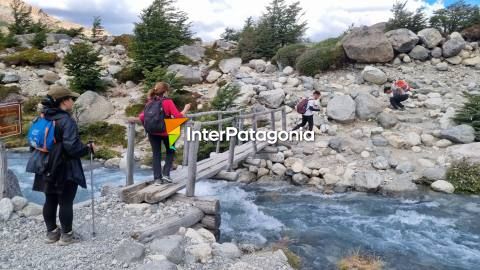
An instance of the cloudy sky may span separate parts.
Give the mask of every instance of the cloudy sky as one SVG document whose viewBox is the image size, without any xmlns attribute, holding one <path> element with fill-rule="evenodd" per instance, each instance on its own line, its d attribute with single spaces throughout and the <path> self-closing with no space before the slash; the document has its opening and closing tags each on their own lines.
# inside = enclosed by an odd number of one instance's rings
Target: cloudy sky
<svg viewBox="0 0 480 270">
<path fill-rule="evenodd" d="M 368 25 L 387 20 L 390 15 L 390 8 L 395 0 L 329 0 L 325 1 L 313 0 L 299 0 L 305 12 L 303 19 L 308 22 L 308 29 L 306 34 L 311 40 L 316 41 L 329 37 L 335 36 L 344 31 L 350 24 L 361 25 Z M 114 34 L 131 33 L 141 11 L 147 7 L 153 0 L 59 0 L 25 0 L 30 4 L 40 7 L 46 12 L 59 18 L 90 26 L 93 16 L 101 16 L 105 27 L 109 32 Z M 207 41 L 217 39 L 226 27 L 241 28 L 246 18 L 250 16 L 257 17 L 263 13 L 266 5 L 272 0 L 177 0 L 177 7 L 187 13 L 192 24 L 195 35 Z M 414 10 L 419 7 L 425 7 L 428 14 L 434 10 L 450 4 L 455 0 L 408 0 L 408 8 Z M 466 0 L 473 4 L 480 4 L 480 0 Z"/>
</svg>

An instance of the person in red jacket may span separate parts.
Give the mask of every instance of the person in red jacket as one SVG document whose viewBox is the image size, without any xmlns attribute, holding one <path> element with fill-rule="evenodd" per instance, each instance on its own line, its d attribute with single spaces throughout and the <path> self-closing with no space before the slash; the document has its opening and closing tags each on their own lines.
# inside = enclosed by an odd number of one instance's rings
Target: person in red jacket
<svg viewBox="0 0 480 270">
<path fill-rule="evenodd" d="M 147 134 L 152 148 L 153 160 L 154 182 L 163 184 L 164 182 L 172 183 L 172 179 L 170 177 L 170 173 L 173 163 L 175 148 L 169 146 L 168 135 L 166 131 L 159 133 Z M 191 106 L 190 104 L 186 104 L 183 110 L 180 113 L 172 100 L 165 97 L 170 90 L 170 85 L 164 82 L 159 82 L 148 92 L 147 99 L 147 104 L 157 98 L 164 98 L 162 102 L 162 107 L 166 118 L 183 118 L 189 110 Z M 162 172 L 161 159 L 161 147 L 162 143 L 165 147 L 166 151 L 165 165 Z M 144 123 L 145 116 L 143 111 L 139 116 L 142 123 Z"/>
</svg>

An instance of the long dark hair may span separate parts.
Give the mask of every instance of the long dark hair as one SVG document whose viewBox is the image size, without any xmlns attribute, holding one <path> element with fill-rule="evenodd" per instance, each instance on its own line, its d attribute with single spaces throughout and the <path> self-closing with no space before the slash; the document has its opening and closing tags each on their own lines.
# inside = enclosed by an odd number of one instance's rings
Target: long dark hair
<svg viewBox="0 0 480 270">
<path fill-rule="evenodd" d="M 63 97 L 55 100 L 54 98 L 49 95 L 46 95 L 44 99 L 41 102 L 42 105 L 46 108 L 59 108 L 61 103 L 65 100 L 71 98 L 69 97 Z"/>
</svg>

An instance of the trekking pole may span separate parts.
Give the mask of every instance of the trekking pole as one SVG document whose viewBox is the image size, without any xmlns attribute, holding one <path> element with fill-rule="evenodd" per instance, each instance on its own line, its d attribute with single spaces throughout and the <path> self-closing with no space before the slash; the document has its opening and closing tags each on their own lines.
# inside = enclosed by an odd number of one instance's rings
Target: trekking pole
<svg viewBox="0 0 480 270">
<path fill-rule="evenodd" d="M 95 222 L 94 203 L 94 190 L 93 183 L 94 185 L 93 178 L 93 159 L 94 151 L 92 146 L 93 142 L 93 140 L 91 140 L 87 143 L 90 145 L 90 175 L 91 195 L 91 199 L 92 219 L 92 237 L 95 237 Z"/>
</svg>

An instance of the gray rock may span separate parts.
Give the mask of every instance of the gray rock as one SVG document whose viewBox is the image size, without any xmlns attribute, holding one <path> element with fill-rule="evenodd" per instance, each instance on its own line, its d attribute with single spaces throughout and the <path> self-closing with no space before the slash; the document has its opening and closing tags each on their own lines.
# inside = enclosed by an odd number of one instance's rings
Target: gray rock
<svg viewBox="0 0 480 270">
<path fill-rule="evenodd" d="M 346 53 L 349 58 L 356 61 L 365 63 L 390 62 L 394 57 L 394 52 L 391 44 L 383 32 L 374 28 L 362 27 L 353 31 L 343 38 L 342 44 Z"/>
<path fill-rule="evenodd" d="M 258 99 L 257 100 L 262 104 L 270 108 L 275 109 L 280 107 L 284 101 L 285 99 L 285 92 L 281 89 L 277 89 L 275 90 L 263 91 L 258 95 Z"/>
<path fill-rule="evenodd" d="M 202 83 L 201 82 L 203 81 L 201 71 L 195 68 L 189 66 L 177 64 L 173 64 L 175 65 L 171 65 L 166 69 L 170 72 L 176 74 L 176 77 L 180 77 L 184 83 L 189 85 Z"/>
<path fill-rule="evenodd" d="M 280 163 L 275 163 L 272 167 L 272 169 L 271 169 L 274 174 L 282 176 L 285 174 L 286 170 L 287 170 L 285 166 Z"/>
<path fill-rule="evenodd" d="M 343 152 L 346 150 L 346 142 L 343 138 L 337 137 L 330 139 L 329 143 L 328 144 L 329 147 L 338 152 L 338 153 Z"/>
<path fill-rule="evenodd" d="M 439 47 L 435 47 L 431 52 L 432 57 L 437 58 L 441 58 L 443 54 L 442 49 Z"/>
<path fill-rule="evenodd" d="M 73 38 L 65 34 L 61 34 L 49 33 L 47 35 L 46 41 L 46 45 L 52 45 L 58 43 L 62 40 L 68 40 L 69 42 Z M 32 48 L 31 43 L 35 37 L 36 34 L 24 34 L 22 35 L 15 35 L 15 37 L 18 41 L 19 42 L 21 47 L 30 48 Z"/>
<path fill-rule="evenodd" d="M 12 198 L 11 201 L 14 207 L 14 211 L 18 212 L 19 211 L 23 209 L 28 203 L 28 200 L 25 198 L 20 196 L 16 196 Z"/>
<path fill-rule="evenodd" d="M 101 96 L 95 92 L 91 91 L 87 91 L 79 97 L 75 103 L 76 110 L 78 110 L 78 121 L 80 125 L 92 123 L 104 120 L 114 113 L 114 107 L 105 97 Z"/>
<path fill-rule="evenodd" d="M 365 192 L 376 192 L 384 180 L 382 176 L 375 171 L 365 171 L 361 172 L 356 172 L 353 176 L 354 187 L 356 191 Z"/>
<path fill-rule="evenodd" d="M 395 170 L 398 174 L 404 174 L 409 173 L 415 171 L 415 167 L 411 162 L 407 161 L 399 163 L 396 167 Z"/>
<path fill-rule="evenodd" d="M 2 83 L 6 84 L 15 83 L 19 82 L 20 78 L 20 76 L 15 73 L 8 72 L 10 73 L 5 73 L 2 80 Z"/>
<path fill-rule="evenodd" d="M 426 45 L 426 47 L 431 49 L 435 47 L 441 42 L 443 38 L 441 34 L 437 29 L 433 28 L 427 28 L 418 32 L 418 38 L 419 36 L 421 42 Z"/>
<path fill-rule="evenodd" d="M 376 136 L 372 136 L 371 141 L 372 139 L 372 144 L 375 146 L 381 147 L 385 147 L 389 145 L 389 144 L 388 140 L 384 137 L 380 135 L 374 135 Z"/>
<path fill-rule="evenodd" d="M 176 265 L 171 262 L 167 260 L 163 260 L 159 261 L 156 261 L 150 262 L 135 269 L 140 270 L 177 270 L 177 265 Z"/>
<path fill-rule="evenodd" d="M 432 190 L 445 193 L 450 194 L 454 193 L 455 189 L 453 185 L 450 183 L 444 180 L 438 180 L 434 182 L 431 185 Z"/>
<path fill-rule="evenodd" d="M 419 41 L 419 37 L 414 33 L 408 29 L 399 29 L 388 31 L 385 35 L 392 45 L 393 49 L 401 53 L 407 53 L 411 51 Z"/>
<path fill-rule="evenodd" d="M 356 104 L 354 100 L 348 95 L 342 96 L 336 96 L 331 99 L 328 103 L 327 108 L 327 116 L 332 119 L 341 123 L 349 123 L 355 121 Z"/>
<path fill-rule="evenodd" d="M 460 161 L 464 160 L 471 163 L 480 163 L 480 142 L 475 142 L 477 143 L 473 143 L 453 146 L 448 147 L 446 150 L 447 161 L 449 162 Z"/>
<path fill-rule="evenodd" d="M 427 168 L 423 170 L 422 175 L 423 181 L 431 184 L 432 183 L 435 181 L 440 180 L 445 180 L 447 171 L 445 167 L 435 167 L 431 168 Z"/>
<path fill-rule="evenodd" d="M 422 46 L 418 45 L 409 53 L 409 56 L 414 59 L 424 61 L 428 59 L 429 57 L 429 50 Z"/>
<path fill-rule="evenodd" d="M 277 67 L 275 65 L 271 64 L 267 64 L 265 68 L 265 71 L 263 72 L 268 73 L 270 74 L 273 73 L 277 71 Z"/>
<path fill-rule="evenodd" d="M 0 200 L 0 221 L 5 221 L 9 220 L 10 217 L 13 212 L 14 208 L 14 206 L 9 198 L 4 198 Z"/>
<path fill-rule="evenodd" d="M 390 168 L 390 166 L 389 162 L 386 158 L 382 156 L 377 156 L 372 162 L 372 167 L 379 170 L 386 170 Z"/>
<path fill-rule="evenodd" d="M 462 143 L 466 144 L 474 142 L 475 138 L 475 132 L 474 128 L 468 125 L 463 124 L 463 125 L 456 126 L 451 128 L 442 130 L 440 133 L 440 137 L 443 139 L 447 139 L 455 143 Z"/>
<path fill-rule="evenodd" d="M 107 69 L 109 73 L 109 74 L 114 75 L 118 73 L 123 70 L 122 66 L 118 65 L 110 65 L 110 67 L 109 65 Z"/>
<path fill-rule="evenodd" d="M 60 79 L 60 76 L 58 74 L 48 71 L 50 72 L 45 73 L 43 77 L 43 80 L 46 84 L 51 85 L 53 84 Z"/>
<path fill-rule="evenodd" d="M 403 174 L 396 177 L 391 181 L 385 185 L 381 187 L 381 193 L 387 195 L 396 195 L 406 193 L 414 192 L 418 190 L 417 186 L 413 183 L 411 174 Z"/>
<path fill-rule="evenodd" d="M 453 56 L 455 57 L 451 57 L 444 60 L 453 65 L 458 65 L 462 63 L 462 58 L 459 56 Z"/>
<path fill-rule="evenodd" d="M 176 52 L 186 57 L 192 61 L 197 62 L 201 60 L 205 55 L 205 53 L 206 49 L 199 45 L 184 45 L 174 50 Z"/>
<path fill-rule="evenodd" d="M 208 75 L 206 79 L 207 82 L 212 83 L 218 80 L 222 75 L 223 74 L 215 70 L 211 70 Z"/>
<path fill-rule="evenodd" d="M 453 38 L 444 43 L 442 47 L 443 51 L 443 56 L 446 58 L 452 57 L 457 55 L 465 48 L 466 44 L 466 43 L 463 39 Z"/>
<path fill-rule="evenodd" d="M 377 117 L 377 121 L 381 127 L 385 128 L 386 129 L 393 128 L 398 122 L 398 118 L 393 114 L 392 114 L 385 112 L 381 112 Z"/>
<path fill-rule="evenodd" d="M 176 264 L 180 264 L 183 263 L 184 253 L 184 246 L 183 248 L 184 241 L 184 237 L 180 235 L 172 235 L 161 238 L 156 238 L 150 245 L 150 249 L 152 253 L 156 254 L 163 255 L 170 261 Z"/>
<path fill-rule="evenodd" d="M 14 172 L 8 168 L 7 173 L 7 178 L 5 184 L 3 197 L 10 198 L 14 198 L 12 197 L 18 196 L 22 197 L 23 196 L 21 190 L 18 179 Z"/>
<path fill-rule="evenodd" d="M 362 72 L 362 76 L 365 81 L 373 83 L 379 85 L 383 84 L 387 82 L 387 75 L 381 70 L 375 67 L 371 66 L 366 66 Z"/>
<path fill-rule="evenodd" d="M 294 174 L 292 178 L 292 182 L 298 185 L 304 185 L 308 183 L 309 179 L 307 176 L 301 173 L 296 173 L 298 174 Z"/>
<path fill-rule="evenodd" d="M 238 258 L 242 256 L 242 252 L 240 250 L 235 244 L 231 243 L 224 243 L 222 244 L 214 244 L 213 247 L 212 253 L 214 256 L 218 256 L 223 258 L 226 259 L 234 259 Z"/>
<path fill-rule="evenodd" d="M 229 73 L 240 68 L 242 62 L 241 58 L 236 57 L 234 58 L 220 60 L 219 66 L 220 70 L 224 73 Z"/>
<path fill-rule="evenodd" d="M 145 254 L 145 246 L 135 241 L 124 239 L 120 244 L 116 250 L 114 254 L 114 258 L 118 261 L 129 264 L 133 262 L 142 260 Z"/>
<path fill-rule="evenodd" d="M 123 45 L 119 44 L 114 47 L 114 52 L 120 55 L 122 55 L 126 54 L 127 50 L 126 49 Z"/>
<path fill-rule="evenodd" d="M 436 69 L 439 71 L 448 71 L 448 64 L 444 62 L 440 62 L 442 63 L 438 63 L 436 66 Z"/>
<path fill-rule="evenodd" d="M 363 93 L 359 93 L 357 97 L 355 98 L 356 108 L 356 113 L 357 117 L 361 120 L 367 120 L 376 118 L 378 114 L 382 112 L 383 108 L 382 104 L 379 103 L 376 98 L 369 94 Z"/>
<path fill-rule="evenodd" d="M 28 217 L 32 217 L 37 216 L 42 214 L 43 207 L 39 205 L 31 202 L 30 202 L 20 211 L 20 215 L 23 216 Z"/>
</svg>

